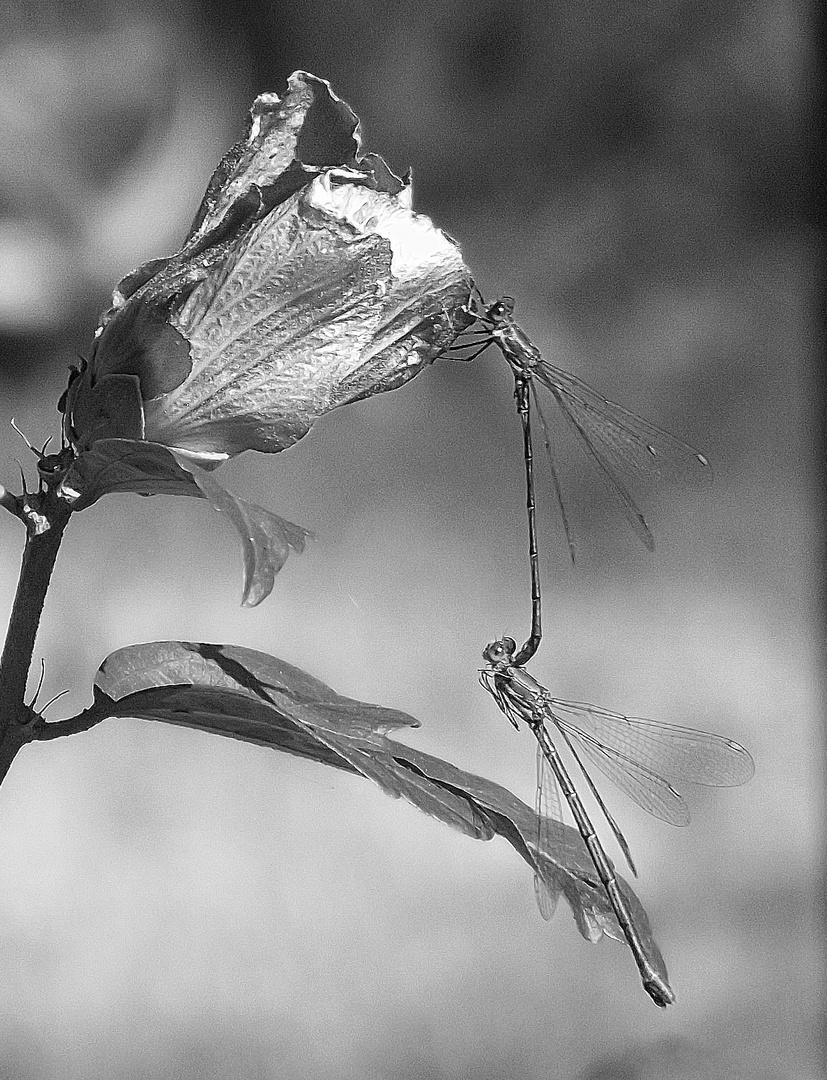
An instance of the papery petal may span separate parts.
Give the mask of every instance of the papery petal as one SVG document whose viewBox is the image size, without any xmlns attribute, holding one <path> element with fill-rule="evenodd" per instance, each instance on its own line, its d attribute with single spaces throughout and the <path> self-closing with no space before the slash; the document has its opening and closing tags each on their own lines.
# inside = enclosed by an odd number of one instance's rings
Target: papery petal
<svg viewBox="0 0 827 1080">
<path fill-rule="evenodd" d="M 225 254 L 223 271 L 196 285 L 170 323 L 191 343 L 192 375 L 174 391 L 145 402 L 147 437 L 197 454 L 223 452 L 231 456 L 246 449 L 277 453 L 303 436 L 315 420 L 334 407 L 401 385 L 433 360 L 463 326 L 462 311 L 470 290 L 470 277 L 456 245 L 427 219 L 404 208 L 400 196 L 371 189 L 359 171 L 326 172 L 239 238 Z"/>
<path fill-rule="evenodd" d="M 92 431 L 82 406 L 104 376 L 136 376 L 144 409 L 145 439 L 173 447 L 208 469 L 247 448 L 276 453 L 303 436 L 316 419 L 334 407 L 401 385 L 434 359 L 467 323 L 466 307 L 472 283 L 457 246 L 427 219 L 410 211 L 410 183 L 395 176 L 378 154 L 359 158 L 359 120 L 324 81 L 299 70 L 290 77 L 287 95 L 264 94 L 254 102 L 248 135 L 228 153 L 214 174 L 185 246 L 168 260 L 155 260 L 122 279 L 101 322 L 88 367 L 67 392 L 66 435 L 75 447 L 89 447 L 96 438 L 141 437 L 135 427 L 111 426 L 97 413 Z"/>
<path fill-rule="evenodd" d="M 300 70 L 288 77 L 288 92 L 282 99 L 274 93 L 265 93 L 256 98 L 250 111 L 250 123 L 246 137 L 230 150 L 213 175 L 188 237 L 202 236 L 216 226 L 234 201 L 255 186 L 263 190 L 278 182 L 294 161 L 305 168 L 304 184 L 318 169 L 354 162 L 360 148 L 358 118 L 346 103 L 335 95 L 327 81 Z"/>
<path fill-rule="evenodd" d="M 151 260 L 124 277 L 113 292 L 112 305 L 101 317 L 101 328 L 145 284 L 174 262 L 195 257 L 204 244 L 213 244 L 227 218 L 253 189 L 265 193 L 265 201 L 269 207 L 276 205 L 304 186 L 321 168 L 353 163 L 360 149 L 359 120 L 347 104 L 333 92 L 328 82 L 299 69 L 288 78 L 288 91 L 282 99 L 276 93 L 265 93 L 256 98 L 252 106 L 245 136 L 230 149 L 214 172 L 181 251 L 176 256 Z"/>
<path fill-rule="evenodd" d="M 252 607 L 262 602 L 272 591 L 275 575 L 282 569 L 291 549 L 302 554 L 308 539 L 312 539 L 312 533 L 264 508 L 234 496 L 201 469 L 192 476 L 204 496 L 216 510 L 226 515 L 241 539 L 244 565 L 244 581 L 241 606 Z"/>
<path fill-rule="evenodd" d="M 72 504 L 73 510 L 82 510 L 92 505 L 105 494 L 134 492 L 142 495 L 165 494 L 205 498 L 204 494 L 198 486 L 190 473 L 179 466 L 170 450 L 161 445 L 140 440 L 109 438 L 97 440 L 91 448 L 79 454 L 58 487 L 58 495 Z"/>
<path fill-rule="evenodd" d="M 415 280 L 418 286 L 427 277 L 431 264 L 440 265 L 446 262 L 454 269 L 462 266 L 456 243 L 450 239 L 425 216 L 414 213 L 411 209 L 410 183 L 403 184 L 396 196 L 380 191 L 373 191 L 364 185 L 364 174 L 355 170 L 333 169 L 324 172 L 308 189 L 305 201 L 307 206 L 319 210 L 328 217 L 350 225 L 358 235 L 377 233 L 389 241 L 392 253 L 392 273 L 398 281 Z"/>
<path fill-rule="evenodd" d="M 256 606 L 272 592 L 275 576 L 282 568 L 291 550 L 301 554 L 312 533 L 264 508 L 241 499 L 224 489 L 202 469 L 181 466 L 172 452 L 165 446 L 147 441 L 115 438 L 97 440 L 91 448 L 78 455 L 58 487 L 58 496 L 72 505 L 73 510 L 81 510 L 93 505 L 103 494 L 135 492 L 144 495 L 165 494 L 205 499 L 229 521 L 240 537 L 244 562 L 243 606 Z"/>
<path fill-rule="evenodd" d="M 400 386 L 438 356 L 473 318 L 467 309 L 473 283 L 456 244 L 425 217 L 412 213 L 410 180 L 397 178 L 378 154 L 360 157 L 359 120 L 322 80 L 299 70 L 290 77 L 287 95 L 264 94 L 254 101 L 248 133 L 225 157 L 214 174 L 183 247 L 169 258 L 152 260 L 125 277 L 115 289 L 111 307 L 102 315 L 89 361 L 73 375 L 61 403 L 66 438 L 78 455 L 60 493 L 80 510 L 110 491 L 205 495 L 231 518 L 245 543 L 245 602 L 253 603 L 264 597 L 289 550 L 301 550 L 308 533 L 278 517 L 187 477 L 167 451 L 205 469 L 213 469 L 232 456 L 249 449 L 277 453 L 302 437 L 317 419 L 335 407 Z"/>
</svg>

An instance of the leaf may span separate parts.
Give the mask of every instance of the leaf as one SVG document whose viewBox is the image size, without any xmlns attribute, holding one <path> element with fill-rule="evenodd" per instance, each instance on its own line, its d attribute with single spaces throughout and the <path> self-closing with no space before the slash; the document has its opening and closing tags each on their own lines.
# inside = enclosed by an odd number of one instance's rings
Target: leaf
<svg viewBox="0 0 827 1080">
<path fill-rule="evenodd" d="M 91 448 L 78 455 L 60 486 L 59 494 L 70 502 L 75 510 L 85 509 L 107 493 L 136 492 L 143 495 L 165 494 L 203 498 L 226 516 L 241 537 L 244 565 L 244 586 L 242 600 L 243 606 L 256 606 L 272 592 L 275 576 L 283 566 L 291 549 L 301 554 L 311 533 L 264 508 L 231 495 L 207 473 L 186 461 L 187 468 L 182 468 L 171 451 L 160 444 L 128 439 L 97 440 Z"/>
<path fill-rule="evenodd" d="M 488 811 L 495 832 L 505 837 L 534 871 L 542 878 L 551 893 L 562 892 L 571 907 L 580 933 L 589 941 L 596 942 L 604 934 L 622 942 L 624 938 L 579 831 L 553 819 L 547 819 L 543 831 L 541 851 L 537 849 L 537 822 L 534 810 L 500 785 L 481 777 L 461 771 L 449 763 L 397 743 L 396 760 L 406 759 L 411 767 L 421 769 L 433 782 L 458 787 Z M 616 875 L 621 891 L 629 904 L 644 945 L 654 965 L 666 973 L 662 956 L 654 940 L 647 916 L 635 893 L 621 875 Z"/>
<path fill-rule="evenodd" d="M 479 840 L 503 835 L 553 894 L 561 891 L 572 909 L 578 929 L 587 940 L 597 942 L 604 934 L 619 940 L 624 938 L 579 832 L 558 821 L 549 820 L 538 851 L 535 812 L 503 787 L 387 737 L 388 731 L 420 724 L 408 714 L 342 697 L 324 683 L 281 660 L 240 646 L 168 641 L 128 646 L 108 656 L 95 678 L 96 707 L 101 715 L 140 718 L 195 728 L 288 752 L 369 777 L 393 797 L 403 796 L 420 810 Z M 618 881 L 654 967 L 667 975 L 644 910 L 630 886 L 618 875 Z"/>
</svg>

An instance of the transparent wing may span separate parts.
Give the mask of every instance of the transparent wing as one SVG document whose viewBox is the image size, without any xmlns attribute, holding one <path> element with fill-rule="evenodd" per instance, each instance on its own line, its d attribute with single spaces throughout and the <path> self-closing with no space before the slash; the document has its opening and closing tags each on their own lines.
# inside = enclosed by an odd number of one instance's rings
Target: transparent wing
<svg viewBox="0 0 827 1080">
<path fill-rule="evenodd" d="M 549 820 L 562 821 L 562 806 L 559 789 L 553 772 L 547 762 L 541 747 L 538 742 L 536 759 L 537 779 L 536 805 L 537 821 L 537 835 L 536 842 L 538 851 L 549 851 L 551 847 L 549 832 Z M 551 883 L 543 879 L 540 874 L 535 874 L 534 881 L 535 896 L 541 916 L 548 921 L 553 917 L 558 903 L 560 892 L 552 887 Z"/>
<path fill-rule="evenodd" d="M 594 741 L 587 736 L 570 731 L 584 756 L 638 805 L 652 815 L 673 825 L 682 826 L 689 824 L 690 814 L 686 802 L 667 780 L 631 759 Z"/>
<path fill-rule="evenodd" d="M 541 407 L 535 380 L 530 379 L 530 388 L 535 410 L 540 420 L 543 433 L 543 443 L 563 526 L 566 541 L 572 565 L 576 562 L 576 552 L 569 519 L 563 496 L 553 448 L 550 428 Z"/>
<path fill-rule="evenodd" d="M 549 819 L 562 821 L 562 811 L 559 792 L 553 773 L 549 768 L 538 743 L 537 754 L 537 775 L 536 810 L 537 826 L 535 838 L 535 851 L 539 853 L 552 851 L 552 841 L 549 828 Z M 497 679 L 497 673 L 488 667 L 479 671 L 479 682 L 490 693 L 505 716 L 515 727 L 519 727 L 519 720 L 525 721 L 523 714 L 515 705 L 507 691 Z M 546 920 L 550 920 L 554 915 L 561 891 L 550 878 L 545 878 L 537 871 L 534 878 L 534 891 L 540 915 Z"/>
<path fill-rule="evenodd" d="M 552 705 L 556 719 L 577 734 L 585 734 L 597 742 L 617 751 L 671 780 L 680 780 L 711 786 L 738 786 L 748 781 L 754 775 L 754 763 L 748 751 L 740 744 L 723 736 L 700 730 L 638 717 L 630 717 L 589 704 L 554 699 Z"/>
<path fill-rule="evenodd" d="M 748 752 L 738 743 L 708 732 L 626 716 L 583 703 L 554 700 L 549 710 L 550 716 L 564 734 L 574 738 L 585 756 L 641 807 L 653 815 L 676 825 L 688 824 L 689 812 L 684 801 L 669 781 L 682 780 L 712 786 L 734 786 L 746 782 L 753 775 L 754 765 Z"/>
<path fill-rule="evenodd" d="M 625 484 L 624 478 L 648 482 L 661 479 L 711 479 L 712 473 L 708 460 L 697 450 L 635 414 L 608 400 L 575 376 L 543 360 L 533 371 L 551 392 L 587 453 L 592 457 L 620 499 L 630 524 L 648 548 L 654 548 L 654 540 L 647 524 Z"/>
<path fill-rule="evenodd" d="M 579 378 L 543 360 L 533 371 L 551 391 L 562 407 L 589 435 L 611 463 L 620 471 L 625 471 L 636 477 L 643 477 L 653 480 L 665 477 L 708 480 L 712 478 L 711 466 L 703 454 L 674 436 L 619 405 L 606 399 Z"/>
<path fill-rule="evenodd" d="M 622 831 L 614 818 L 584 765 L 571 739 L 565 729 L 558 725 L 558 729 L 570 752 L 577 764 L 592 794 L 611 830 L 633 875 L 637 877 L 637 869 L 628 843 Z"/>
</svg>

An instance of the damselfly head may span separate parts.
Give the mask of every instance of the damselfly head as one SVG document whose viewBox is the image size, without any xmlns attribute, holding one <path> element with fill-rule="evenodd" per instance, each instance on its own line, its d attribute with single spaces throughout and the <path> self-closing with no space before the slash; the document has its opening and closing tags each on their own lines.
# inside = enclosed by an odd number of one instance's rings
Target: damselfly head
<svg viewBox="0 0 827 1080">
<path fill-rule="evenodd" d="M 488 644 L 483 652 L 483 659 L 490 664 L 494 665 L 511 662 L 516 651 L 517 646 L 515 640 L 507 636 Z"/>
<path fill-rule="evenodd" d="M 512 318 L 515 307 L 515 301 L 513 297 L 508 296 L 504 296 L 488 308 L 486 314 L 486 318 L 491 322 L 498 325 L 508 321 Z"/>
</svg>

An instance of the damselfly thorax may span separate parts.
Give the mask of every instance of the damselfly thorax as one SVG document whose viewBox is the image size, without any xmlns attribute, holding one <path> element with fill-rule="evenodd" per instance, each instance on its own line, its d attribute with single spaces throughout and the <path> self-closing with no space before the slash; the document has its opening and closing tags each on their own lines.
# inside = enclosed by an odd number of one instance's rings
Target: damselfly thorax
<svg viewBox="0 0 827 1080">
<path fill-rule="evenodd" d="M 490 326 L 491 337 L 496 342 L 515 375 L 532 377 L 543 363 L 543 356 L 527 335 L 513 320 L 515 300 L 507 295 L 486 309 L 484 319 Z"/>
</svg>

